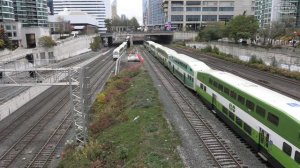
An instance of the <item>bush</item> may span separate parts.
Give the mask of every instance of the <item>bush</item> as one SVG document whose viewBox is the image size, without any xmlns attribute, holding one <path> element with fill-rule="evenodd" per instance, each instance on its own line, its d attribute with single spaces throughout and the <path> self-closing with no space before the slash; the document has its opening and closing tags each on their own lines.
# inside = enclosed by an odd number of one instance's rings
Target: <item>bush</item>
<svg viewBox="0 0 300 168">
<path fill-rule="evenodd" d="M 0 39 L 0 49 L 4 48 L 5 44 L 4 40 Z"/>
<path fill-rule="evenodd" d="M 97 51 L 101 48 L 102 44 L 102 41 L 100 36 L 97 36 L 93 38 L 93 42 L 90 43 L 90 49 L 93 51 Z"/>
<path fill-rule="evenodd" d="M 49 36 L 42 36 L 44 37 L 40 37 L 38 41 L 39 46 L 43 47 L 50 48 L 56 45 L 55 41 Z"/>
</svg>

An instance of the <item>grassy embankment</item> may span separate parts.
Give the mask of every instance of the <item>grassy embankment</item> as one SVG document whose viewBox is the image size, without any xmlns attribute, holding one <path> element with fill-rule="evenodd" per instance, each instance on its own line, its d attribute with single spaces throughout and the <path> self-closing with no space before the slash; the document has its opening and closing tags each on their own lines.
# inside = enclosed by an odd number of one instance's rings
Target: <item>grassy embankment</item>
<svg viewBox="0 0 300 168">
<path fill-rule="evenodd" d="M 89 142 L 83 149 L 75 149 L 75 147 L 70 145 L 65 150 L 65 156 L 58 167 L 82 168 L 85 167 L 154 167 L 184 167 L 175 147 L 179 144 L 179 140 L 175 133 L 171 130 L 163 116 L 163 108 L 159 102 L 158 93 L 154 87 L 150 77 L 147 72 L 143 67 L 133 67 L 121 72 L 120 75 L 114 77 L 108 82 L 104 91 L 97 96 L 97 99 L 93 106 L 93 110 L 89 130 Z"/>
<path fill-rule="evenodd" d="M 251 58 L 249 62 L 245 62 L 236 57 L 233 56 L 229 54 L 226 54 L 222 52 L 221 53 L 217 47 L 214 47 L 208 46 L 205 48 L 200 50 L 185 46 L 176 44 L 176 47 L 180 47 L 183 48 L 188 49 L 194 52 L 199 52 L 207 54 L 224 60 L 239 64 L 243 64 L 243 65 L 258 69 L 264 71 L 270 72 L 271 73 L 281 75 L 290 78 L 298 80 L 300 80 L 300 72 L 292 71 L 290 71 L 286 69 L 278 68 L 276 67 L 277 63 L 275 60 L 273 61 L 271 66 L 266 65 L 261 59 L 258 59 L 254 56 Z"/>
</svg>

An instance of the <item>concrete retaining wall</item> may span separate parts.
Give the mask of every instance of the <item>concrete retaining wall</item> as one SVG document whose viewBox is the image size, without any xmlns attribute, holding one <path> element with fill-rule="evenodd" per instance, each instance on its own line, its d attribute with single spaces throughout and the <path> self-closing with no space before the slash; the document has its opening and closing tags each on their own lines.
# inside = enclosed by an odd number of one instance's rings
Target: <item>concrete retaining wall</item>
<svg viewBox="0 0 300 168">
<path fill-rule="evenodd" d="M 280 49 L 267 49 L 248 46 L 244 46 L 235 44 L 213 43 L 188 43 L 187 46 L 199 48 L 201 49 L 207 47 L 209 44 L 213 47 L 217 47 L 221 52 L 235 56 L 244 61 L 249 61 L 251 57 L 255 56 L 256 58 L 260 58 L 268 65 L 274 64 L 274 62 L 279 67 L 293 71 L 300 71 L 300 53 L 296 50 L 288 48 Z"/>
<path fill-rule="evenodd" d="M 196 36 L 197 38 L 198 33 L 196 32 L 174 32 L 174 35 L 173 40 L 175 41 L 190 40 L 195 40 Z"/>
</svg>

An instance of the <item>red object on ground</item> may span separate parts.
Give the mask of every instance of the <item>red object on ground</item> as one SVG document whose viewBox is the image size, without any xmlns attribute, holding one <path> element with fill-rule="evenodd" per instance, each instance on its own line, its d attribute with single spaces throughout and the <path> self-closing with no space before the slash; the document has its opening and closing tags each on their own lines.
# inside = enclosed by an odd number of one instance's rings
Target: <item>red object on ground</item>
<svg viewBox="0 0 300 168">
<path fill-rule="evenodd" d="M 139 59 L 141 63 L 144 63 L 144 59 L 140 54 L 136 54 Z"/>
</svg>

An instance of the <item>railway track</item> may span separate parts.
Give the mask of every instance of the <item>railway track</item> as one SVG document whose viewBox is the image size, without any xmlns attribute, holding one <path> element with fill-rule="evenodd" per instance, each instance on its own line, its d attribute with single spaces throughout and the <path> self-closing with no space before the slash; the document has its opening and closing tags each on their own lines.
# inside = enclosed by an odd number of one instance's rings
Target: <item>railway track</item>
<svg viewBox="0 0 300 168">
<path fill-rule="evenodd" d="M 180 53 L 182 53 L 199 60 L 202 61 L 211 67 L 220 70 L 230 72 L 241 77 L 268 88 L 272 90 L 276 91 L 294 99 L 299 100 L 300 100 L 300 82 L 296 80 L 285 77 L 278 75 L 273 74 L 252 68 L 234 63 L 210 56 L 193 51 L 192 49 L 190 50 L 178 47 L 173 47 L 167 46 L 169 47 Z"/>
<path fill-rule="evenodd" d="M 56 129 L 53 132 L 44 145 L 36 155 L 30 162 L 29 164 L 24 167 L 39 168 L 46 167 L 47 164 L 54 152 L 57 146 L 58 146 L 62 139 L 66 134 L 71 127 L 73 121 L 72 118 L 71 112 L 70 110 L 67 114 Z"/>
<path fill-rule="evenodd" d="M 204 118 L 196 112 L 186 96 L 183 93 L 174 83 L 169 81 L 173 78 L 165 72 L 165 68 L 156 61 L 153 63 L 154 58 L 146 57 L 146 59 L 152 58 L 151 61 L 148 61 L 154 71 L 162 82 L 165 88 L 167 89 L 175 103 L 176 103 L 181 110 L 191 126 L 195 131 L 212 158 L 216 164 L 212 166 L 221 167 L 245 167 L 242 162 L 239 158 L 228 146 L 222 138 L 218 135 Z"/>
<path fill-rule="evenodd" d="M 66 94 L 65 95 L 62 99 L 61 98 L 58 105 L 53 107 L 44 114 L 42 118 L 41 118 L 22 136 L 0 157 L 0 168 L 4 168 L 10 166 L 17 157 L 24 149 L 33 139 L 33 138 L 37 136 L 40 132 L 59 111 L 67 104 L 68 100 L 68 99 L 65 98 L 70 95 Z"/>
<path fill-rule="evenodd" d="M 30 110 L 25 112 L 16 118 L 12 121 L 11 120 L 11 124 L 10 124 L 1 130 L 0 131 L 0 144 L 11 134 L 17 129 L 21 127 L 22 127 L 23 123 L 35 114 L 35 112 L 47 103 L 49 101 L 46 99 L 44 99 L 40 101 L 39 100 L 38 105 L 34 106 L 33 109 Z M 59 94 L 59 93 L 63 91 L 63 87 L 59 87 L 61 88 L 57 89 L 49 94 L 48 96 L 49 98 L 53 98 Z"/>
</svg>

